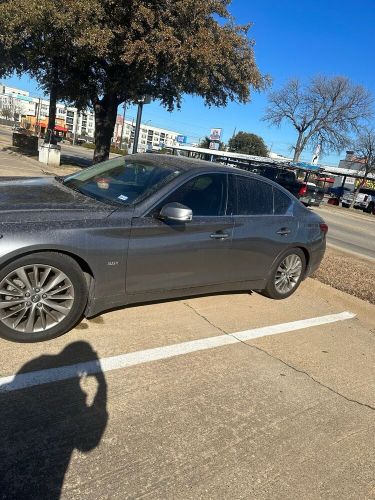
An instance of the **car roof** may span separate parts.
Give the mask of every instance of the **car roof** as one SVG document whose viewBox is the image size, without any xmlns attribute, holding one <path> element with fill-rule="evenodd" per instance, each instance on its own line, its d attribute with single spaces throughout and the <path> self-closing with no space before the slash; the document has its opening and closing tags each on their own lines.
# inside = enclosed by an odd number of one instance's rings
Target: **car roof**
<svg viewBox="0 0 375 500">
<path fill-rule="evenodd" d="M 242 174 L 259 179 L 259 176 L 255 174 L 242 169 L 231 166 L 223 165 L 208 161 L 180 156 L 152 153 L 138 153 L 134 155 L 127 155 L 125 160 L 135 160 L 147 163 L 155 163 L 162 167 L 168 167 L 177 168 L 183 171 L 190 171 L 206 169 L 211 172 L 234 173 Z"/>
</svg>

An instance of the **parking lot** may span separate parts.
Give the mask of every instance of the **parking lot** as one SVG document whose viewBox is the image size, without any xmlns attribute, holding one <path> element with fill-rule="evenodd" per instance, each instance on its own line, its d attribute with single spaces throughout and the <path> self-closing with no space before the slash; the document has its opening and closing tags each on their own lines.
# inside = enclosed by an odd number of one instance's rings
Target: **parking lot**
<svg viewBox="0 0 375 500">
<path fill-rule="evenodd" d="M 91 320 L 85 320 L 66 336 L 42 344 L 15 344 L 0 340 L 0 452 L 2 456 L 0 475 L 0 498 L 122 499 L 127 498 L 308 498 L 375 498 L 374 416 L 375 404 L 375 306 L 309 278 L 291 298 L 275 302 L 257 294 L 220 295 L 136 306 L 105 313 Z M 36 161 L 0 152 L 0 175 L 44 175 Z M 355 234 L 359 224 L 374 224 L 360 214 L 350 213 L 347 219 L 335 218 L 338 232 L 343 225 Z M 370 240 L 358 242 L 366 246 Z"/>
<path fill-rule="evenodd" d="M 375 494 L 374 466 L 375 354 L 374 306 L 310 279 L 305 282 L 294 297 L 277 303 L 256 294 L 222 295 L 140 306 L 107 313 L 90 321 L 86 320 L 68 335 L 44 344 L 22 345 L 0 341 L 1 373 L 0 401 L 2 462 L 7 470 L 1 474 L 2 492 L 23 492 L 26 498 L 41 498 L 55 487 L 56 499 L 62 486 L 62 498 L 360 498 L 373 498 Z"/>
</svg>

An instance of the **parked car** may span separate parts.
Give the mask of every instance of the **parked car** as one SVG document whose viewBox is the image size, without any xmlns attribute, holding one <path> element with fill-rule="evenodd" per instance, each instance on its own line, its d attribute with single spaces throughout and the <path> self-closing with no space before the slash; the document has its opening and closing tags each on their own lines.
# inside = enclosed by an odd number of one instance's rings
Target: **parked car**
<svg viewBox="0 0 375 500">
<path fill-rule="evenodd" d="M 357 195 L 356 200 L 354 204 L 354 208 L 362 210 L 367 213 L 371 213 L 375 215 L 375 190 L 365 188 L 361 188 Z M 342 207 L 349 208 L 353 200 L 354 195 L 353 191 L 344 193 L 342 200 Z"/>
<path fill-rule="evenodd" d="M 265 167 L 259 167 L 259 174 L 272 180 L 282 186 L 290 192 L 306 206 L 319 206 L 323 199 L 324 195 L 324 190 L 311 182 L 304 182 L 299 180 L 295 172 L 285 168 L 267 166 Z"/>
<path fill-rule="evenodd" d="M 319 206 L 323 200 L 324 196 L 324 192 L 323 188 L 318 187 L 315 183 L 311 182 L 307 182 L 302 185 L 298 194 L 298 198 L 301 202 L 307 206 Z"/>
<path fill-rule="evenodd" d="M 0 182 L 1 218 L 0 283 L 0 336 L 14 341 L 27 342 L 47 340 L 62 334 L 75 326 L 82 316 L 91 317 L 111 308 L 140 302 L 239 290 L 256 290 L 273 299 L 284 299 L 296 291 L 301 281 L 318 268 L 325 250 L 327 226 L 321 218 L 304 207 L 289 192 L 270 180 L 236 169 L 196 160 L 157 154 L 139 154 L 112 159 L 66 177 L 28 178 L 5 178 Z"/>
</svg>

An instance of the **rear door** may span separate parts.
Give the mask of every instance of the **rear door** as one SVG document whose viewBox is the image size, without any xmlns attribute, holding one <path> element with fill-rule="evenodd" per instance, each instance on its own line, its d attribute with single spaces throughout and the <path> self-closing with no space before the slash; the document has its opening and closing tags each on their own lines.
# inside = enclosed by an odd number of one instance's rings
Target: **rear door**
<svg viewBox="0 0 375 500">
<path fill-rule="evenodd" d="M 292 214 L 293 203 L 290 197 L 280 189 L 260 179 L 246 177 L 239 175 L 231 175 L 229 183 L 230 196 L 230 204 L 233 215 L 234 225 L 232 249 L 232 269 L 234 281 L 253 281 L 264 280 L 268 275 L 272 264 L 279 254 L 290 247 L 297 233 L 298 225 Z"/>
<path fill-rule="evenodd" d="M 127 293 L 141 293 L 197 287 L 225 283 L 232 278 L 228 264 L 228 257 L 231 246 L 233 225 L 232 217 L 227 215 L 227 174 L 215 173 L 206 173 L 194 177 L 186 182 L 158 204 L 151 212 L 142 217 L 133 219 L 129 246 L 126 285 Z M 178 202 L 192 209 L 193 217 L 191 222 L 179 222 L 163 221 L 158 218 L 158 214 L 163 206 L 173 202 Z"/>
</svg>

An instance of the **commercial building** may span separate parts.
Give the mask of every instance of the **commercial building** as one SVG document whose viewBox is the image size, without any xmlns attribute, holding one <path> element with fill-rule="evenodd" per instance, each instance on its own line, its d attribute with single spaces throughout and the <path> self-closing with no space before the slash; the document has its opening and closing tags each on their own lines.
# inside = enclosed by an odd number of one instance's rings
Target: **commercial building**
<svg viewBox="0 0 375 500">
<path fill-rule="evenodd" d="M 30 92 L 0 84 L 0 116 L 5 108 L 10 120 L 20 123 L 23 127 L 35 130 L 40 130 L 43 134 L 48 126 L 49 106 L 49 101 L 45 99 L 32 97 L 28 94 Z M 65 134 L 70 133 L 76 136 L 93 138 L 95 126 L 94 113 L 89 110 L 82 111 L 78 111 L 77 108 L 58 103 L 56 111 L 56 131 Z"/>
<path fill-rule="evenodd" d="M 165 147 L 172 147 L 178 145 L 177 138 L 180 134 L 177 132 L 153 126 L 147 123 L 141 124 L 138 147 L 138 152 L 144 152 L 151 149 L 155 150 L 164 148 Z M 134 141 L 135 127 L 135 120 L 125 120 L 125 124 L 122 115 L 117 115 L 116 124 L 114 131 L 113 142 L 119 147 L 121 145 L 131 150 Z"/>
<path fill-rule="evenodd" d="M 19 122 L 23 127 L 44 133 L 48 127 L 49 101 L 41 98 L 31 97 L 28 91 L 26 91 L 0 84 L 0 116 L 6 107 L 9 119 L 15 122 Z M 55 130 L 61 135 L 81 138 L 94 141 L 95 121 L 94 113 L 88 109 L 84 111 L 78 111 L 77 108 L 58 103 L 56 113 L 56 125 Z M 155 149 L 177 145 L 178 132 L 152 126 L 146 123 L 141 125 L 138 149 L 141 152 L 150 149 Z M 123 117 L 118 114 L 112 142 L 120 146 L 122 136 L 122 146 L 131 149 L 134 140 L 135 126 L 135 120 L 126 120 L 123 125 Z"/>
</svg>

